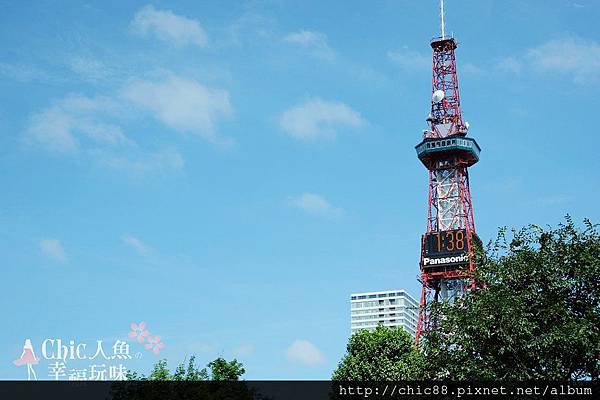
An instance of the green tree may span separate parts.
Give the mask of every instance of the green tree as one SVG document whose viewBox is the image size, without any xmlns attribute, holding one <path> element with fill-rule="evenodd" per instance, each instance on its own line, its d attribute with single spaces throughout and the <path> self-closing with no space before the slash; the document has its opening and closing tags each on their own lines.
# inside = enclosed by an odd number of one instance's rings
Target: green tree
<svg viewBox="0 0 600 400">
<path fill-rule="evenodd" d="M 166 359 L 160 360 L 156 363 L 148 376 L 128 370 L 127 379 L 135 381 L 204 381 L 209 380 L 209 375 L 206 368 L 200 368 L 195 365 L 195 356 L 191 356 L 186 367 L 183 362 L 178 365 L 172 374 L 168 368 Z M 207 366 L 210 370 L 210 380 L 221 381 L 237 381 L 245 372 L 243 364 L 234 359 L 229 362 L 221 357 L 209 362 Z"/>
<path fill-rule="evenodd" d="M 179 364 L 172 376 L 171 380 L 178 381 L 203 381 L 208 380 L 208 374 L 206 368 L 201 369 L 195 366 L 195 357 L 193 354 L 188 361 L 187 369 L 185 366 L 184 368 L 184 363 Z"/>
<path fill-rule="evenodd" d="M 221 357 L 220 357 L 208 363 L 208 366 L 211 370 L 211 379 L 215 381 L 237 381 L 245 373 L 245 369 L 243 368 L 243 364 L 234 359 L 232 361 L 228 362 Z"/>
<path fill-rule="evenodd" d="M 352 335 L 347 346 L 347 352 L 332 375 L 332 380 L 380 381 L 385 380 L 408 380 L 420 378 L 422 357 L 415 348 L 413 339 L 407 331 L 402 328 L 390 328 L 379 325 L 374 331 L 360 330 Z"/>
<path fill-rule="evenodd" d="M 453 304 L 439 304 L 432 307 L 431 312 L 439 326 L 423 337 L 421 343 L 424 356 L 424 376 L 436 379 L 513 379 L 517 380 L 536 379 L 558 380 L 573 379 L 600 379 L 600 237 L 596 227 L 586 220 L 583 227 L 579 229 L 567 215 L 566 222 L 555 229 L 532 226 L 507 234 L 506 229 L 501 230 L 496 241 L 488 246 L 487 251 L 476 254 L 477 273 L 478 281 L 485 283 L 482 288 L 468 293 Z"/>
<path fill-rule="evenodd" d="M 207 366 L 210 370 L 210 379 L 206 368 L 200 368 L 195 365 L 195 357 L 191 356 L 187 364 L 181 362 L 172 373 L 168 369 L 166 360 L 161 360 L 156 363 L 147 377 L 134 372 L 128 372 L 128 379 L 134 382 L 115 382 L 111 390 L 111 398 L 116 400 L 125 399 L 142 399 L 147 400 L 176 398 L 181 399 L 201 399 L 224 400 L 234 399 L 251 400 L 259 400 L 264 398 L 255 388 L 249 387 L 246 382 L 239 379 L 246 372 L 242 364 L 235 359 L 228 361 L 221 357 L 210 362 Z M 157 383 L 152 383 L 148 381 L 162 381 Z"/>
</svg>

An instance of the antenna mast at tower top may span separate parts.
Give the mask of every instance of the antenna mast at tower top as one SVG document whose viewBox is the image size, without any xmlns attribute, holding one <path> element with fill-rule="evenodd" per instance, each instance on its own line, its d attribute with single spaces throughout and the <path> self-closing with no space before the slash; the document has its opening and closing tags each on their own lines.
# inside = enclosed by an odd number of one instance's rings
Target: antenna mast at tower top
<svg viewBox="0 0 600 400">
<path fill-rule="evenodd" d="M 444 13 L 444 0 L 440 0 L 440 8 L 441 26 L 441 38 L 444 39 L 445 37 L 445 32 Z"/>
</svg>

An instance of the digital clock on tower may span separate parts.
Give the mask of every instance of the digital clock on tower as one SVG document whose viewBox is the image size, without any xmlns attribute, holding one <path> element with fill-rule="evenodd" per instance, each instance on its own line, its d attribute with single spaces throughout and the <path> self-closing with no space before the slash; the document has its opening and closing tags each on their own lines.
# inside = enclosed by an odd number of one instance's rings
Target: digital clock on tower
<svg viewBox="0 0 600 400">
<path fill-rule="evenodd" d="M 429 233 L 425 235 L 424 249 L 425 255 L 430 257 L 440 255 L 446 255 L 461 254 L 468 251 L 467 242 L 467 236 L 466 229 L 456 229 L 458 230 L 440 231 L 442 232 Z"/>
</svg>

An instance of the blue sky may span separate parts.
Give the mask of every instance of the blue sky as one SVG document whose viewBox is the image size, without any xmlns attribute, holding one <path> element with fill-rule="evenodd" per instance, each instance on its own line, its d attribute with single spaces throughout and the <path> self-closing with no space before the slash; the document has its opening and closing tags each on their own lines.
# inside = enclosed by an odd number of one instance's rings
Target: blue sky
<svg viewBox="0 0 600 400">
<path fill-rule="evenodd" d="M 172 365 L 195 353 L 202 364 L 218 356 L 237 357 L 246 365 L 248 379 L 327 379 L 344 352 L 349 332 L 349 293 L 404 288 L 417 297 L 419 238 L 425 228 L 427 175 L 413 151 L 424 130 L 430 95 L 430 39 L 438 33 L 437 1 L 198 1 L 141 1 L 36 2 L 36 7 L 20 2 L 1 1 L 0 110 L 0 252 L 2 259 L 0 307 L 4 320 L 0 336 L 0 378 L 23 379 L 25 370 L 11 364 L 20 355 L 25 337 L 38 346 L 45 337 L 89 342 L 126 336 L 131 322 L 145 321 L 167 346 L 160 352 Z M 470 170 L 477 232 L 487 242 L 501 225 L 558 224 L 566 213 L 598 222 L 600 143 L 593 119 L 600 105 L 600 48 L 598 22 L 600 3 L 592 1 L 447 0 L 447 28 L 460 41 L 457 53 L 463 115 L 483 150 L 480 163 Z M 147 352 L 130 365 L 145 372 L 159 357 Z M 47 376 L 42 364 L 37 375 Z"/>
</svg>

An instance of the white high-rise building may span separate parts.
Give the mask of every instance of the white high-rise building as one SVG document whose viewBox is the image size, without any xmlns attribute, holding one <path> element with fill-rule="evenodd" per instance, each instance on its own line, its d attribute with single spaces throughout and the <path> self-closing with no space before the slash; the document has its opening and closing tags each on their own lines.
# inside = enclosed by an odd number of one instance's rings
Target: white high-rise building
<svg viewBox="0 0 600 400">
<path fill-rule="evenodd" d="M 389 290 L 387 291 L 360 293 L 351 294 L 351 332 L 353 333 L 361 329 L 365 329 L 374 330 L 376 326 L 380 324 L 385 326 L 392 327 L 400 326 L 407 330 L 412 336 L 415 336 L 419 309 L 419 303 L 404 290 Z"/>
</svg>

